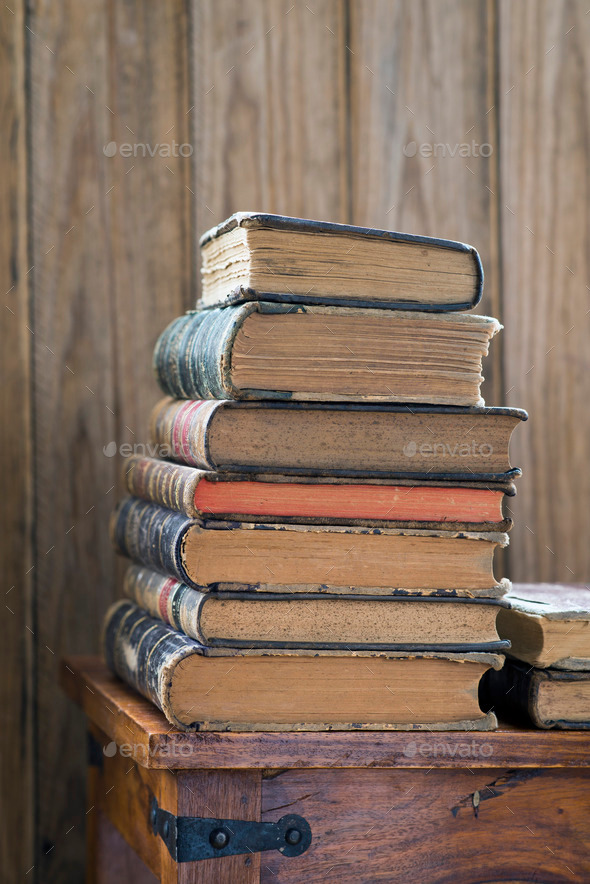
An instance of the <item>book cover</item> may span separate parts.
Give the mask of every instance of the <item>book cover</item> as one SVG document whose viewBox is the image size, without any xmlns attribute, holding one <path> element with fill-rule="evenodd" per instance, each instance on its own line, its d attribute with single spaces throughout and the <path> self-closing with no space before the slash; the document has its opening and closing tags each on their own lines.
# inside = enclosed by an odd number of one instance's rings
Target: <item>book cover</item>
<svg viewBox="0 0 590 884">
<path fill-rule="evenodd" d="M 490 339 L 502 328 L 495 319 L 475 314 L 441 314 L 360 309 L 250 302 L 241 305 L 190 312 L 175 319 L 161 334 L 154 349 L 153 368 L 162 391 L 178 399 L 201 399 L 400 402 L 469 406 L 481 405 L 482 359 L 488 352 Z"/>
<path fill-rule="evenodd" d="M 525 411 L 508 408 L 466 408 L 455 406 L 389 405 L 216 400 L 176 400 L 165 397 L 152 411 L 150 428 L 151 446 L 162 456 L 200 469 L 223 472 L 274 473 L 293 475 L 423 479 L 467 481 L 507 481 L 521 474 L 510 464 L 509 441 L 516 426 L 528 417 Z"/>
<path fill-rule="evenodd" d="M 482 714 L 477 697 L 477 687 L 483 673 L 491 666 L 502 666 L 502 657 L 492 654 L 445 654 L 433 652 L 413 656 L 404 652 L 305 650 L 295 653 L 266 649 L 248 650 L 207 647 L 151 617 L 133 603 L 125 600 L 115 603 L 106 614 L 101 642 L 108 667 L 161 710 L 173 726 L 186 731 L 291 731 L 356 730 L 493 730 L 498 725 L 494 713 Z M 318 686 L 330 683 L 330 703 Z M 413 712 L 407 709 L 411 700 Z"/>
<path fill-rule="evenodd" d="M 476 249 L 464 243 L 379 229 L 255 212 L 239 212 L 205 233 L 200 240 L 203 288 L 202 302 L 207 306 L 256 300 L 343 306 L 353 304 L 365 307 L 452 311 L 470 310 L 479 302 L 483 289 L 483 268 Z M 252 252 L 264 274 L 253 274 L 252 260 L 248 268 L 248 257 Z M 340 271 L 332 281 L 329 271 L 336 262 Z M 221 287 L 214 288 L 217 270 L 221 277 Z M 317 269 L 310 263 L 313 254 L 317 254 Z M 366 279 L 372 268 L 373 275 L 367 288 Z M 230 244 L 238 246 L 232 258 Z M 301 279 L 301 291 L 293 291 Z M 374 273 L 376 267 L 383 269 L 381 273 Z"/>
<path fill-rule="evenodd" d="M 350 650 L 393 650 L 413 652 L 437 651 L 448 652 L 502 652 L 510 647 L 510 643 L 499 639 L 495 626 L 497 612 L 503 604 L 502 600 L 412 596 L 403 597 L 360 595 L 335 595 L 328 593 L 294 593 L 202 592 L 184 583 L 139 566 L 129 566 L 125 576 L 123 593 L 151 616 L 164 622 L 207 647 L 300 649 Z"/>
<path fill-rule="evenodd" d="M 590 587 L 586 584 L 517 583 L 513 587 L 508 600 L 514 610 L 553 621 L 568 620 L 590 621 Z"/>
<path fill-rule="evenodd" d="M 516 490 L 513 482 L 448 482 L 431 480 L 341 478 L 337 477 L 286 476 L 268 474 L 226 473 L 202 470 L 161 459 L 136 455 L 126 459 L 123 470 L 124 483 L 130 495 L 181 513 L 191 518 L 310 524 L 346 524 L 383 527 L 427 528 L 445 530 L 508 531 L 513 521 L 504 517 L 502 506 L 504 496 L 514 496 Z"/>
<path fill-rule="evenodd" d="M 498 627 L 504 637 L 512 641 L 512 655 L 539 668 L 549 667 L 566 670 L 590 670 L 590 590 L 587 585 L 561 584 L 517 584 L 512 587 L 507 599 L 509 606 L 499 616 Z"/>
<path fill-rule="evenodd" d="M 387 594 L 458 595 L 493 598 L 505 595 L 509 581 L 496 582 L 493 572 L 494 549 L 507 545 L 508 535 L 483 532 L 458 532 L 336 526 L 318 526 L 198 521 L 134 498 L 120 502 L 112 517 L 111 534 L 116 550 L 136 562 L 202 590 L 321 592 Z"/>
</svg>

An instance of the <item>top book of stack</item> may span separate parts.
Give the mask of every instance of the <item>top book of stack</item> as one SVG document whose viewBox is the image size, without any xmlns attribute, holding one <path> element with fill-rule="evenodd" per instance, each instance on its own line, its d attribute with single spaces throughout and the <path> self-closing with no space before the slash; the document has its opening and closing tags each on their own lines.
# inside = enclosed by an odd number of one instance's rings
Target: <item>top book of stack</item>
<svg viewBox="0 0 590 884">
<path fill-rule="evenodd" d="M 479 255 L 473 247 L 458 242 L 340 224 L 308 220 L 254 212 L 240 212 L 204 234 L 200 241 L 202 261 L 202 298 L 198 306 L 204 308 L 254 301 L 442 312 L 471 310 L 480 301 L 483 285 L 483 272 Z"/>
</svg>

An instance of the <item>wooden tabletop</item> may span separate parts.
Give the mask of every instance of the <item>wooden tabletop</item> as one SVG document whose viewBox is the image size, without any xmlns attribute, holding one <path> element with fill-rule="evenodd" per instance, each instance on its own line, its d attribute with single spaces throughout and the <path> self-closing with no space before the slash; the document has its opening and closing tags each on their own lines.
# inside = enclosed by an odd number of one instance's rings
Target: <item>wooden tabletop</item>
<svg viewBox="0 0 590 884">
<path fill-rule="evenodd" d="M 519 768 L 590 767 L 590 737 L 587 731 L 548 731 L 504 726 L 493 732 L 426 731 L 254 733 L 227 732 L 187 733 L 173 728 L 158 709 L 114 676 L 99 657 L 71 657 L 63 660 L 61 678 L 63 689 L 84 711 L 89 720 L 112 741 L 102 748 L 106 754 L 120 752 L 145 767 L 163 769 L 346 768 Z"/>
</svg>

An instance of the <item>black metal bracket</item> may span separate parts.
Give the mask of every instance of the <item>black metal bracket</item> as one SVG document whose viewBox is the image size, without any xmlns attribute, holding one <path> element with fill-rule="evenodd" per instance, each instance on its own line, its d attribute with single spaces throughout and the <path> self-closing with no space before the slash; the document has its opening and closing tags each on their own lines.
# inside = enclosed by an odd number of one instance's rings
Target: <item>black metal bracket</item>
<svg viewBox="0 0 590 884">
<path fill-rule="evenodd" d="M 160 808 L 156 798 L 152 796 L 150 804 L 150 822 L 153 833 L 161 837 L 173 859 L 179 863 L 240 854 L 256 853 L 269 850 L 277 850 L 287 857 L 298 856 L 307 850 L 313 840 L 310 825 L 303 817 L 293 814 L 285 815 L 276 822 L 261 822 L 230 819 L 219 819 L 195 817 L 179 817 Z"/>
</svg>

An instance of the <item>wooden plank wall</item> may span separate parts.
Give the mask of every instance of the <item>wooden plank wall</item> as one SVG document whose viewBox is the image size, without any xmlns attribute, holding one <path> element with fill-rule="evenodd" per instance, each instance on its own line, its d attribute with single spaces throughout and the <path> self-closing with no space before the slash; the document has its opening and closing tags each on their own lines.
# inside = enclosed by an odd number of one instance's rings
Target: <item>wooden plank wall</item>
<svg viewBox="0 0 590 884">
<path fill-rule="evenodd" d="M 335 0 L 306 5 L 285 0 L 223 0 L 196 0 L 194 7 L 194 110 L 191 115 L 196 149 L 197 236 L 235 211 L 263 206 L 272 212 L 345 221 L 347 216 L 347 188 L 348 170 L 344 49 L 345 33 L 345 3 Z"/>
<path fill-rule="evenodd" d="M 61 695 L 54 678 L 60 654 L 97 649 L 101 615 L 116 592 L 117 566 L 105 531 L 109 513 L 120 490 L 120 445 L 145 441 L 148 410 L 158 393 L 151 377 L 150 352 L 160 328 L 194 301 L 198 284 L 196 238 L 234 210 L 253 208 L 464 239 L 479 247 L 487 270 L 483 309 L 506 322 L 486 366 L 486 401 L 528 407 L 532 420 L 518 431 L 513 459 L 526 470 L 513 508 L 516 519 L 508 565 L 516 579 L 589 580 L 590 572 L 587 453 L 590 428 L 588 350 L 590 319 L 588 252 L 589 18 L 581 0 L 318 0 L 176 0 L 66 1 L 14 0 L 0 15 L 3 48 L 0 90 L 3 237 L 0 244 L 5 303 L 0 354 L 3 368 L 1 442 L 4 488 L 0 503 L 5 531 L 5 634 L 0 682 L 3 722 L 0 734 L 3 832 L 0 838 L 3 879 L 51 882 L 83 880 L 84 726 L 80 715 Z M 158 146 L 174 143 L 190 155 L 162 156 Z M 124 144 L 139 145 L 133 157 L 120 155 Z"/>
<path fill-rule="evenodd" d="M 427 3 L 392 3 L 387 0 L 355 0 L 351 3 L 349 53 L 351 157 L 351 215 L 354 223 L 443 237 L 477 244 L 486 273 L 484 310 L 497 317 L 501 311 L 498 289 L 498 232 L 496 220 L 497 160 L 492 151 L 496 141 L 494 38 L 493 7 L 482 0 L 437 0 Z M 494 346 L 486 367 L 486 398 L 497 403 L 501 397 L 501 346 Z M 458 154 L 462 144 L 468 145 L 470 155 L 465 157 Z M 492 156 L 482 156 L 482 145 L 491 145 Z"/>
<path fill-rule="evenodd" d="M 150 352 L 161 327 L 190 305 L 192 270 L 192 162 L 189 156 L 121 156 L 120 144 L 189 143 L 189 14 L 184 2 L 161 4 L 70 1 L 62 4 L 36 3 L 30 18 L 31 161 L 34 360 L 35 535 L 37 778 L 36 872 L 40 881 L 77 881 L 83 876 L 84 800 L 84 723 L 56 686 L 57 665 L 63 649 L 97 648 L 101 619 L 116 590 L 116 566 L 105 526 L 120 489 L 120 444 L 145 442 L 148 412 L 158 393 L 152 378 Z"/>
<path fill-rule="evenodd" d="M 0 290 L 2 298 L 0 327 L 1 405 L 0 432 L 0 461 L 2 472 L 2 492 L 0 496 L 0 523 L 2 527 L 2 610 L 3 635 L 0 644 L 0 816 L 0 867 L 6 881 L 21 880 L 34 864 L 33 771 L 33 698 L 32 694 L 34 623 L 31 600 L 32 555 L 31 532 L 31 350 L 34 345 L 29 313 L 30 276 L 27 249 L 28 233 L 26 106 L 25 87 L 25 1 L 17 0 L 0 14 Z"/>
<path fill-rule="evenodd" d="M 502 269 L 505 331 L 504 340 L 506 402 L 521 405 L 531 411 L 531 426 L 515 440 L 514 455 L 526 468 L 521 495 L 516 499 L 513 568 L 515 579 L 535 578 L 570 582 L 590 580 L 589 508 L 590 476 L 587 463 L 590 437 L 590 143 L 589 124 L 590 102 L 590 15 L 582 2 L 526 2 L 515 4 L 506 1 L 499 8 L 499 55 Z"/>
</svg>

